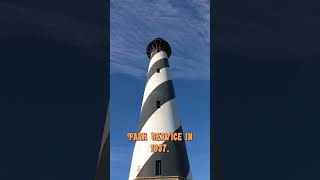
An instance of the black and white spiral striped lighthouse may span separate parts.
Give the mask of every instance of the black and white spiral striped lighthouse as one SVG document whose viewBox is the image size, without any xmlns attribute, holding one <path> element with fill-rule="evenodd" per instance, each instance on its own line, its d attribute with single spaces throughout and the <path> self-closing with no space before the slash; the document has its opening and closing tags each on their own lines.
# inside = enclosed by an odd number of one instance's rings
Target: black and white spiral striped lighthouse
<svg viewBox="0 0 320 180">
<path fill-rule="evenodd" d="M 138 130 L 141 133 L 148 133 L 148 141 L 136 141 L 133 153 L 130 171 L 129 180 L 148 179 L 154 179 L 169 180 L 177 179 L 192 180 L 187 152 L 184 140 L 180 141 L 152 141 L 151 136 L 151 132 L 166 133 L 171 133 L 178 132 L 183 133 L 179 115 L 177 110 L 175 94 L 172 81 L 169 75 L 169 68 L 168 59 L 171 54 L 171 48 L 167 41 L 157 37 L 156 39 L 152 40 L 147 47 L 147 55 L 150 60 L 147 77 L 147 80 L 142 103 L 140 117 L 140 124 Z M 151 144 L 166 144 L 167 146 L 168 152 L 152 152 L 150 148 Z"/>
</svg>

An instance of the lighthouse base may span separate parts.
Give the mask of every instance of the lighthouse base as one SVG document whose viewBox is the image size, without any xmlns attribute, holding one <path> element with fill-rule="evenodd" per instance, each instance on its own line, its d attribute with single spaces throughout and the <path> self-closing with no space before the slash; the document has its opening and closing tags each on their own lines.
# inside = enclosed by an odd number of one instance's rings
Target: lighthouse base
<svg viewBox="0 0 320 180">
<path fill-rule="evenodd" d="M 139 177 L 134 180 L 189 180 L 185 178 L 184 177 L 176 176 L 175 176 L 157 176 L 153 177 Z"/>
</svg>

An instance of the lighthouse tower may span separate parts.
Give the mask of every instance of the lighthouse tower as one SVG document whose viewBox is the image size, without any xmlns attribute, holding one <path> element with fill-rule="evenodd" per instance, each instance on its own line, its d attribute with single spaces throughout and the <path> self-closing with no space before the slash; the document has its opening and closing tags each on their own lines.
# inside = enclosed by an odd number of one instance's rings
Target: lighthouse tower
<svg viewBox="0 0 320 180">
<path fill-rule="evenodd" d="M 150 179 L 155 180 L 192 180 L 188 157 L 184 140 L 180 141 L 152 141 L 151 136 L 151 132 L 162 133 L 183 133 L 181 124 L 176 104 L 176 99 L 172 81 L 169 75 L 169 68 L 168 59 L 171 54 L 171 47 L 166 41 L 160 38 L 153 39 L 147 47 L 147 55 L 150 60 L 145 88 L 140 115 L 140 122 L 138 132 L 143 133 L 148 133 L 148 141 L 136 141 L 133 153 L 130 171 L 129 180 L 146 180 Z M 151 144 L 167 144 L 167 152 L 151 152 Z"/>
</svg>

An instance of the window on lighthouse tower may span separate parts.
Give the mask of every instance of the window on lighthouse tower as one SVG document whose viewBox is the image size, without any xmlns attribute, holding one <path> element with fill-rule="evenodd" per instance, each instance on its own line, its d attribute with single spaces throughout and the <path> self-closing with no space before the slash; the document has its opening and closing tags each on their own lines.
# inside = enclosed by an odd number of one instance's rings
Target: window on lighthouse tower
<svg viewBox="0 0 320 180">
<path fill-rule="evenodd" d="M 159 108 L 160 108 L 160 101 L 156 101 L 156 107 Z"/>
<path fill-rule="evenodd" d="M 158 67 L 157 72 L 158 73 L 160 73 L 160 69 Z"/>
</svg>

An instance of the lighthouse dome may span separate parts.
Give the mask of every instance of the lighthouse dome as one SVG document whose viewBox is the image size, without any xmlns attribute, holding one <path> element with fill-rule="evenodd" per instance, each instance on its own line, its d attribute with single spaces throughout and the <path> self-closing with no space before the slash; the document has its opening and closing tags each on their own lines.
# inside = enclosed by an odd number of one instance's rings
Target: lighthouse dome
<svg viewBox="0 0 320 180">
<path fill-rule="evenodd" d="M 157 38 L 156 38 L 149 43 L 146 50 L 147 55 L 149 59 L 151 59 L 153 55 L 157 53 L 157 52 L 164 51 L 167 53 L 168 58 L 170 57 L 171 53 L 171 48 L 168 42 L 163 39 L 159 37 Z"/>
</svg>

